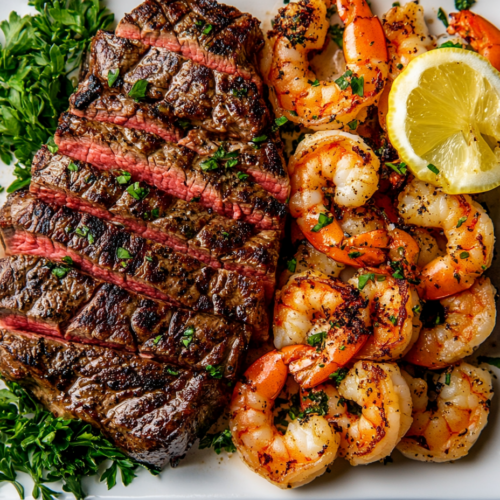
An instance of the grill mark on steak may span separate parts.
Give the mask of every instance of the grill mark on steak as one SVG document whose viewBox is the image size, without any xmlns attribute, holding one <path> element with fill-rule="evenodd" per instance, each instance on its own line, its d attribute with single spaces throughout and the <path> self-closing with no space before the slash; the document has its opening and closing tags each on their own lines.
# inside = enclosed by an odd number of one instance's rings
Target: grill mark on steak
<svg viewBox="0 0 500 500">
<path fill-rule="evenodd" d="M 195 259 L 175 252 L 170 248 L 132 234 L 89 214 L 81 214 L 65 207 L 56 207 L 35 199 L 29 192 L 20 191 L 10 195 L 0 213 L 0 225 L 3 242 L 8 255 L 27 254 L 59 259 L 67 255 L 84 271 L 99 278 L 138 293 L 179 306 L 202 312 L 208 312 L 252 325 L 259 331 L 267 328 L 264 291 L 262 285 L 247 277 L 222 269 L 217 270 L 205 266 Z M 129 254 L 129 258 L 117 255 L 120 248 Z"/>
<path fill-rule="evenodd" d="M 126 190 L 134 181 L 125 182 L 123 171 L 102 171 L 86 163 L 72 160 L 66 156 L 51 154 L 45 146 L 35 156 L 32 166 L 32 178 L 30 189 L 37 199 L 85 212 L 109 221 L 122 224 L 128 229 L 144 237 L 172 247 L 176 252 L 183 252 L 214 267 L 236 271 L 262 281 L 266 289 L 266 295 L 270 298 L 274 292 L 276 267 L 279 253 L 280 231 L 270 230 L 256 230 L 251 224 L 221 217 L 206 209 L 198 203 L 176 199 L 153 187 L 140 183 L 140 187 L 150 193 L 140 201 L 136 199 Z M 70 171 L 67 167 L 72 162 L 78 171 Z M 116 180 L 120 177 L 122 184 Z"/>
<path fill-rule="evenodd" d="M 164 303 L 131 293 L 117 286 L 97 280 L 72 268 L 62 277 L 55 276 L 52 271 L 59 264 L 44 258 L 22 255 L 0 259 L 0 326 L 86 343 L 96 344 L 140 353 L 187 368 L 204 369 L 207 365 L 224 366 L 224 377 L 234 379 L 237 375 L 251 335 L 251 328 L 246 325 L 208 314 L 175 309 Z M 186 331 L 190 332 L 190 341 L 185 345 Z"/>
<path fill-rule="evenodd" d="M 255 72 L 256 58 L 264 45 L 263 35 L 259 28 L 260 22 L 249 14 L 243 13 L 233 7 L 218 3 L 212 0 L 182 0 L 178 1 L 160 0 L 146 0 L 120 21 L 116 30 L 117 36 L 139 40 L 146 44 L 165 48 L 174 52 L 178 52 L 200 64 L 219 71 L 239 75 L 246 79 L 258 79 Z"/>
<path fill-rule="evenodd" d="M 164 141 L 156 135 L 104 122 L 93 121 L 67 113 L 61 116 L 54 140 L 62 153 L 79 160 L 88 162 L 99 168 L 107 169 L 118 168 L 129 170 L 144 181 L 187 201 L 195 197 L 201 196 L 201 203 L 217 211 L 225 209 L 227 204 L 235 205 L 242 202 L 241 191 L 252 199 L 271 194 L 277 201 L 284 202 L 289 195 L 290 185 L 281 150 L 278 150 L 278 143 L 268 141 L 257 149 L 245 143 L 235 142 L 212 141 L 199 131 L 193 131 L 184 141 L 190 148 L 185 147 L 182 140 L 179 144 Z M 202 165 L 220 147 L 224 147 L 226 152 L 238 151 L 237 164 L 234 168 L 226 168 L 222 163 L 214 168 Z M 237 175 L 239 171 L 248 174 L 255 183 L 240 180 Z M 271 198 L 267 204 L 272 205 Z M 264 194 L 259 187 L 265 189 Z"/>
<path fill-rule="evenodd" d="M 68 418 L 79 418 L 93 425 L 130 456 L 141 462 L 159 468 L 170 460 L 174 463 L 185 455 L 198 436 L 208 429 L 222 411 L 228 399 L 228 391 L 223 381 L 213 379 L 205 372 L 196 372 L 147 359 L 138 355 L 96 346 L 84 345 L 39 337 L 14 331 L 0 330 L 0 371 L 8 379 L 19 383 L 27 389 L 57 416 Z"/>
<path fill-rule="evenodd" d="M 264 133 L 270 122 L 270 114 L 263 97 L 261 86 L 236 75 L 230 75 L 211 70 L 179 55 L 161 48 L 147 46 L 138 41 L 126 39 L 101 31 L 92 40 L 89 74 L 70 98 L 70 111 L 75 115 L 137 129 L 156 134 L 167 141 L 177 142 L 184 134 L 183 129 L 190 124 L 211 132 L 247 141 Z M 149 83 L 145 100 L 138 102 L 127 96 L 137 80 L 145 80 Z M 120 75 L 111 88 L 107 85 L 110 70 Z"/>
</svg>

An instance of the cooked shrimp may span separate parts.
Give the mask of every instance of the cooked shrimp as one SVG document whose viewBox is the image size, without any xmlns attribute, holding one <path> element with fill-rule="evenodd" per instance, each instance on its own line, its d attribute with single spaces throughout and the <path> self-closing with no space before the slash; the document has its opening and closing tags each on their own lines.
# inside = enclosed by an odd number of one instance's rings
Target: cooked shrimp
<svg viewBox="0 0 500 500">
<path fill-rule="evenodd" d="M 475 443 L 486 424 L 489 412 L 490 401 L 493 395 L 491 375 L 486 371 L 463 362 L 443 374 L 429 374 L 430 387 L 423 379 L 415 378 L 403 371 L 403 375 L 410 386 L 413 403 L 413 425 L 397 447 L 400 452 L 408 458 L 415 460 L 431 462 L 446 462 L 465 457 Z"/>
<path fill-rule="evenodd" d="M 439 243 L 433 235 L 426 229 L 418 227 L 414 227 L 411 231 L 412 236 L 418 245 L 419 249 L 417 264 L 418 268 L 423 268 L 433 260 L 446 254 L 446 250 L 443 251 Z"/>
<path fill-rule="evenodd" d="M 249 367 L 243 377 L 244 382 L 238 382 L 234 390 L 230 408 L 230 428 L 234 443 L 240 456 L 249 468 L 280 488 L 292 488 L 306 484 L 322 474 L 330 463 L 336 458 L 340 438 L 332 429 L 324 416 L 309 414 L 304 419 L 296 419 L 289 423 L 286 431 L 283 435 L 274 425 L 273 410 L 275 401 L 286 383 L 288 372 L 288 355 L 295 352 L 296 346 L 282 352 L 273 351 L 264 355 Z"/>
<path fill-rule="evenodd" d="M 373 334 L 369 336 L 367 341 L 356 357 L 362 359 L 377 361 L 390 361 L 398 359 L 403 356 L 414 337 L 413 333 L 413 307 L 417 305 L 413 301 L 409 283 L 404 280 L 394 279 L 391 275 L 371 273 L 361 269 L 349 282 L 354 286 L 363 283 L 361 294 L 369 303 L 370 323 L 373 329 Z M 366 281 L 367 276 L 372 278 Z"/>
<path fill-rule="evenodd" d="M 289 345 L 304 344 L 301 356 L 291 363 L 289 368 L 295 379 L 302 387 L 307 388 L 317 385 L 328 379 L 329 375 L 348 363 L 362 347 L 368 338 L 368 332 L 365 327 L 368 321 L 366 303 L 355 288 L 337 279 L 329 279 L 323 274 L 318 274 L 310 271 L 294 275 L 281 291 L 277 292 L 275 304 L 273 328 L 275 346 L 279 349 Z"/>
<path fill-rule="evenodd" d="M 333 195 L 335 203 L 343 207 L 360 207 L 366 203 L 375 192 L 378 186 L 378 172 L 380 165 L 376 156 L 360 137 L 339 131 L 326 131 L 313 134 L 306 137 L 290 160 L 289 167 L 292 188 L 290 202 L 291 215 L 296 218 L 298 225 L 306 237 L 315 248 L 337 261 L 351 266 L 377 265 L 385 260 L 384 252 L 379 248 L 387 246 L 388 242 L 386 231 L 381 229 L 370 231 L 358 236 L 346 238 L 341 226 L 332 213 L 326 207 L 330 206 L 329 196 Z"/>
<path fill-rule="evenodd" d="M 346 458 L 353 465 L 365 465 L 382 459 L 390 454 L 412 425 L 412 402 L 409 388 L 397 365 L 393 363 L 375 363 L 367 361 L 358 361 L 348 372 L 337 388 L 330 384 L 325 384 L 312 390 L 324 392 L 328 398 L 328 412 L 326 417 L 341 436 L 339 455 Z M 311 399 L 302 397 L 301 401 L 304 407 L 314 404 Z"/>
<path fill-rule="evenodd" d="M 330 278 L 337 278 L 345 267 L 344 265 L 335 261 L 317 250 L 309 242 L 305 241 L 298 246 L 293 258 L 287 262 L 287 270 L 284 270 L 280 277 L 280 286 L 283 287 L 294 273 L 298 274 L 308 270 L 324 274 Z"/>
<path fill-rule="evenodd" d="M 476 348 L 489 337 L 495 326 L 496 318 L 495 289 L 488 278 L 482 277 L 476 281 L 471 288 L 440 301 L 444 309 L 444 318 L 439 318 L 437 325 L 423 328 L 417 342 L 404 359 L 414 364 L 434 369 L 445 367 L 460 360 L 467 356 L 471 355 Z"/>
<path fill-rule="evenodd" d="M 449 34 L 453 35 L 457 34 L 463 38 L 480 54 L 489 60 L 496 69 L 500 71 L 500 30 L 481 16 L 468 10 L 462 10 L 461 12 L 450 14 L 451 20 L 447 30 Z"/>
<path fill-rule="evenodd" d="M 278 114 L 283 114 L 291 121 L 303 124 L 315 130 L 339 128 L 356 119 L 360 111 L 375 103 L 384 87 L 388 71 L 388 58 L 385 38 L 380 22 L 371 12 L 366 0 L 337 0 L 338 13 L 345 24 L 343 42 L 346 70 L 343 76 L 335 81 L 318 81 L 310 67 L 309 54 L 323 49 L 329 26 L 326 13 L 330 0 L 302 0 L 280 9 L 268 38 L 263 54 L 261 68 L 265 80 L 271 89 L 270 96 Z"/>
<path fill-rule="evenodd" d="M 482 207 L 467 195 L 447 195 L 441 189 L 417 180 L 412 180 L 399 195 L 399 211 L 402 218 L 406 223 L 426 227 L 442 229 L 447 241 L 447 254 L 433 260 L 424 267 L 420 276 L 422 281 L 418 291 L 424 299 L 435 300 L 449 296 L 471 287 L 476 279 L 491 265 L 493 255 L 494 239 L 493 223 Z"/>
<path fill-rule="evenodd" d="M 383 20 L 383 29 L 386 37 L 389 56 L 389 77 L 388 82 L 381 96 L 378 107 L 380 124 L 385 131 L 386 128 L 386 119 L 388 108 L 388 98 L 393 82 L 400 73 L 415 57 L 436 47 L 435 39 L 430 34 L 424 18 L 424 8 L 413 2 L 409 2 L 403 6 L 395 6 L 388 11 Z"/>
</svg>

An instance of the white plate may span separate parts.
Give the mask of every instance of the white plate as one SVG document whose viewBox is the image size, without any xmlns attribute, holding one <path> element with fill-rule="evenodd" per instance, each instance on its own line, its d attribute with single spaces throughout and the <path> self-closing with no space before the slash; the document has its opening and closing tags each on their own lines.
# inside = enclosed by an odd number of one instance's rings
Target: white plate
<svg viewBox="0 0 500 500">
<path fill-rule="evenodd" d="M 180 464 L 177 469 L 166 468 L 159 477 L 154 477 L 145 471 L 141 471 L 138 478 L 127 488 L 120 485 L 109 491 L 94 478 L 86 478 L 84 486 L 90 498 L 171 499 L 245 499 L 249 500 L 284 499 L 310 500 L 327 498 L 360 500 L 379 499 L 482 499 L 500 499 L 500 448 L 499 395 L 493 401 L 489 424 L 468 457 L 454 463 L 442 464 L 427 464 L 404 459 L 396 450 L 392 456 L 395 462 L 384 466 L 378 463 L 368 466 L 350 467 L 343 459 L 338 459 L 331 468 L 332 472 L 315 481 L 311 485 L 292 491 L 282 491 L 248 470 L 236 455 L 230 456 L 224 453 L 219 457 L 209 450 L 198 451 L 196 446 Z M 233 4 L 242 10 L 248 11 L 263 21 L 270 19 L 283 4 L 275 1 L 259 0 L 232 0 Z M 437 8 L 442 7 L 448 13 L 454 11 L 453 0 L 422 0 L 432 33 L 437 34 L 444 32 L 443 24 L 436 19 Z M 500 27 L 500 0 L 479 0 L 473 11 L 485 16 Z M 28 13 L 27 0 L 0 0 L 0 20 L 6 19 L 13 8 L 20 14 Z M 116 20 L 137 5 L 141 0 L 107 0 L 108 7 L 114 12 Z M 491 200 L 492 217 L 496 222 L 496 233 L 500 235 L 500 205 L 493 208 L 493 202 L 498 200 L 499 190 L 486 196 Z M 393 0 L 371 0 L 374 12 L 380 15 L 390 8 Z M 0 185 L 7 186 L 12 182 L 11 168 L 0 164 Z M 0 499 L 13 499 L 18 497 L 10 485 L 0 486 Z M 497 356 L 500 351 L 493 340 L 479 351 Z M 495 263 L 490 274 L 500 289 L 499 264 Z M 29 494 L 31 487 L 31 481 L 23 481 Z M 499 394 L 499 384 L 495 379 L 495 391 Z M 500 338 L 498 328 L 493 337 Z M 5 198 L 3 194 L 0 198 L 2 204 Z M 73 498 L 69 495 L 60 498 Z"/>
</svg>

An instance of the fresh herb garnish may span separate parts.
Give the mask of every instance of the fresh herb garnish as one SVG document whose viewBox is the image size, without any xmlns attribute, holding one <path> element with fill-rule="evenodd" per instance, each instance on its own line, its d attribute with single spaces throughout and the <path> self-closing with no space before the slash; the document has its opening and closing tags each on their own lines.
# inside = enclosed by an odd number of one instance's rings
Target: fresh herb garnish
<svg viewBox="0 0 500 500">
<path fill-rule="evenodd" d="M 111 460 L 111 464 L 101 476 L 100 481 L 106 481 L 109 489 L 116 485 L 117 470 L 120 470 L 122 481 L 125 486 L 129 485 L 136 476 L 135 471 L 139 464 L 114 446 L 89 424 L 77 419 L 66 419 L 54 416 L 51 412 L 44 409 L 31 395 L 15 382 L 5 381 L 9 389 L 0 389 L 0 429 L 2 433 L 2 443 L 0 443 L 0 482 L 9 482 L 15 487 L 20 497 L 24 497 L 24 488 L 17 480 L 17 472 L 27 473 L 34 482 L 32 495 L 43 500 L 55 500 L 61 493 L 56 492 L 47 487 L 46 483 L 62 480 L 64 492 L 72 493 L 78 500 L 86 497 L 82 484 L 83 477 L 96 475 L 104 461 Z"/>
<path fill-rule="evenodd" d="M 213 27 L 211 26 L 213 25 L 209 24 L 207 25 L 206 25 L 202 31 L 203 34 L 207 35 L 211 32 Z"/>
<path fill-rule="evenodd" d="M 448 41 L 440 45 L 439 49 L 446 48 L 458 48 L 462 49 L 463 48 L 461 43 L 453 43 L 452 41 Z"/>
<path fill-rule="evenodd" d="M 297 263 L 297 262 L 296 258 L 292 258 L 291 260 L 287 261 L 287 268 L 290 272 L 294 273 L 296 269 Z"/>
<path fill-rule="evenodd" d="M 427 167 L 430 171 L 437 175 L 440 173 L 439 169 L 435 166 L 432 164 L 428 164 Z"/>
<path fill-rule="evenodd" d="M 470 254 L 468 254 L 470 253 L 465 251 L 460 253 L 460 259 L 464 259 L 468 258 Z"/>
<path fill-rule="evenodd" d="M 406 175 L 407 171 L 407 167 L 406 163 L 402 162 L 398 164 L 396 164 L 389 162 L 385 162 L 385 165 L 389 167 L 397 173 L 402 176 Z"/>
<path fill-rule="evenodd" d="M 364 96 L 364 77 L 362 76 L 358 78 L 356 77 L 352 77 L 351 81 L 351 85 L 352 93 L 362 97 Z"/>
<path fill-rule="evenodd" d="M 87 237 L 87 236 L 89 233 L 89 228 L 86 226 L 82 225 L 82 226 L 77 228 L 75 231 L 76 234 L 81 237 Z"/>
<path fill-rule="evenodd" d="M 76 172 L 78 171 L 78 166 L 71 161 L 68 165 L 67 168 L 69 171 Z"/>
<path fill-rule="evenodd" d="M 223 375 L 224 368 L 221 366 L 206 365 L 206 370 L 211 377 L 217 379 L 221 379 Z"/>
<path fill-rule="evenodd" d="M 315 87 L 320 85 L 320 83 L 318 79 L 313 80 L 315 81 L 308 80 L 308 82 L 311 86 Z"/>
<path fill-rule="evenodd" d="M 200 166 L 203 171 L 207 171 L 214 170 L 218 169 L 221 164 L 221 162 L 226 161 L 226 168 L 231 168 L 237 165 L 238 161 L 236 158 L 238 157 L 239 151 L 226 152 L 224 144 L 220 144 L 216 152 L 212 156 L 205 160 L 200 163 Z"/>
<path fill-rule="evenodd" d="M 118 247 L 116 253 L 118 259 L 132 259 L 133 257 L 130 253 L 129 251 L 122 247 Z"/>
<path fill-rule="evenodd" d="M 353 251 L 348 253 L 348 257 L 352 259 L 355 259 L 363 255 L 362 253 L 357 251 Z"/>
<path fill-rule="evenodd" d="M 345 29 L 344 27 L 340 26 L 340 24 L 336 24 L 334 25 L 333 25 L 328 28 L 328 32 L 331 38 L 339 47 L 341 50 L 343 47 L 343 36 Z"/>
<path fill-rule="evenodd" d="M 180 373 L 174 370 L 169 367 L 168 368 L 167 366 L 166 371 L 169 375 L 176 376 L 180 375 L 178 374 Z"/>
<path fill-rule="evenodd" d="M 143 79 L 140 79 L 135 82 L 127 95 L 137 102 L 141 102 L 140 101 L 145 99 L 149 82 Z"/>
<path fill-rule="evenodd" d="M 222 450 L 224 450 L 229 453 L 236 453 L 236 448 L 232 440 L 231 431 L 228 429 L 223 430 L 223 431 L 212 434 L 208 433 L 200 439 L 199 445 L 199 449 L 206 449 L 213 448 L 216 453 L 220 454 Z"/>
<path fill-rule="evenodd" d="M 446 373 L 445 376 L 445 384 L 449 386 L 451 382 L 451 373 Z"/>
<path fill-rule="evenodd" d="M 70 268 L 69 267 L 59 266 L 52 269 L 52 274 L 58 278 L 62 279 L 63 278 L 67 275 L 70 270 Z"/>
<path fill-rule="evenodd" d="M 312 229 L 313 232 L 318 232 L 325 227 L 333 222 L 333 217 L 329 217 L 326 213 L 320 213 L 319 215 L 318 222 Z"/>
<path fill-rule="evenodd" d="M 463 10 L 469 10 L 476 2 L 476 0 L 455 0 L 455 5 L 456 9 L 460 11 Z"/>
<path fill-rule="evenodd" d="M 341 368 L 329 375 L 329 378 L 334 381 L 335 385 L 338 386 L 342 380 L 346 377 L 348 373 L 348 369 L 346 368 Z"/>
<path fill-rule="evenodd" d="M 153 344 L 156 345 L 159 343 L 162 337 L 162 335 L 159 335 L 153 340 Z"/>
<path fill-rule="evenodd" d="M 447 16 L 443 9 L 440 7 L 438 10 L 437 17 L 444 25 L 447 29 L 449 25 L 449 24 Z"/>
<path fill-rule="evenodd" d="M 467 217 L 465 216 L 462 217 L 461 216 L 457 222 L 456 228 L 460 228 L 461 227 L 463 223 L 467 221 Z"/>
<path fill-rule="evenodd" d="M 366 285 L 370 280 L 374 282 L 375 278 L 375 274 L 373 273 L 365 273 L 367 274 L 360 275 L 358 278 L 358 288 L 359 290 L 363 290 Z"/>
<path fill-rule="evenodd" d="M 188 347 L 192 341 L 194 336 L 195 330 L 193 326 L 189 326 L 183 333 L 183 337 L 181 340 L 184 346 Z"/>
<path fill-rule="evenodd" d="M 149 194 L 150 190 L 147 188 L 141 188 L 139 182 L 134 182 L 136 183 L 131 184 L 126 190 L 133 198 L 139 201 L 143 200 Z"/>
<path fill-rule="evenodd" d="M 351 77 L 353 73 L 351 70 L 347 70 L 343 75 L 338 78 L 335 82 L 340 88 L 341 90 L 345 90 L 349 87 L 350 83 L 347 79 L 347 78 Z"/>
<path fill-rule="evenodd" d="M 349 129 L 351 130 L 355 130 L 357 128 L 358 124 L 358 120 L 355 119 L 350 122 L 348 122 Z"/>
<path fill-rule="evenodd" d="M 116 68 L 116 69 L 108 71 L 108 76 L 107 78 L 109 87 L 112 88 L 114 84 L 118 78 L 120 74 L 120 72 L 119 68 Z"/>
<path fill-rule="evenodd" d="M 327 332 L 323 331 L 324 332 L 319 332 L 311 335 L 307 338 L 307 342 L 309 345 L 314 347 L 321 346 L 324 342 L 327 336 Z"/>
<path fill-rule="evenodd" d="M 125 171 L 121 171 L 121 175 L 117 177 L 116 176 L 116 180 L 120 185 L 127 184 L 129 183 L 131 179 L 131 175 L 129 172 Z"/>
<path fill-rule="evenodd" d="M 65 263 L 70 266 L 73 266 L 74 264 L 74 262 L 72 258 L 68 256 L 64 256 L 61 260 Z"/>
<path fill-rule="evenodd" d="M 493 357 L 481 356 L 479 357 L 478 358 L 478 362 L 481 363 L 485 363 L 489 364 L 498 368 L 500 368 L 500 358 L 496 357 Z"/>
</svg>

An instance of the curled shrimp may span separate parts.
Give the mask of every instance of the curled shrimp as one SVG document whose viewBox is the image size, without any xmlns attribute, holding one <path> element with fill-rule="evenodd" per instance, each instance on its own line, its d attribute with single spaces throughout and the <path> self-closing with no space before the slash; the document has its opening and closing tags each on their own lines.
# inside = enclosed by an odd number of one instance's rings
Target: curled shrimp
<svg viewBox="0 0 500 500">
<path fill-rule="evenodd" d="M 378 361 L 391 361 L 401 358 L 407 351 L 411 343 L 415 341 L 418 334 L 414 332 L 414 308 L 420 304 L 416 293 L 412 293 L 411 287 L 407 281 L 393 278 L 391 275 L 370 273 L 369 270 L 361 270 L 349 282 L 355 286 L 362 288 L 360 293 L 368 302 L 370 321 L 373 331 L 363 347 L 356 356 L 359 359 Z"/>
<path fill-rule="evenodd" d="M 381 248 L 387 247 L 388 241 L 386 231 L 382 229 L 367 232 L 358 236 L 346 237 L 341 225 L 327 208 L 330 204 L 329 197 L 333 194 L 334 202 L 343 207 L 362 207 L 376 191 L 378 186 L 379 159 L 360 137 L 339 131 L 324 131 L 307 136 L 290 160 L 289 167 L 292 188 L 290 200 L 290 210 L 300 229 L 311 244 L 317 249 L 338 262 L 357 267 L 365 265 L 377 265 L 385 260 L 385 255 Z"/>
<path fill-rule="evenodd" d="M 388 108 L 388 98 L 394 80 L 415 57 L 436 47 L 435 39 L 430 35 L 425 20 L 423 7 L 413 2 L 409 2 L 402 6 L 393 6 L 384 17 L 382 25 L 386 37 L 389 57 L 389 79 L 380 98 L 378 107 L 379 121 L 382 128 L 386 131 L 386 119 Z"/>
<path fill-rule="evenodd" d="M 423 299 L 437 300 L 454 294 L 471 287 L 476 279 L 491 265 L 493 255 L 494 239 L 493 223 L 482 207 L 467 195 L 447 195 L 441 189 L 421 181 L 414 180 L 400 193 L 398 207 L 401 218 L 408 224 L 432 228 L 441 228 L 447 240 L 446 254 L 435 258 L 423 268 L 420 278 L 419 293 Z"/>
<path fill-rule="evenodd" d="M 444 318 L 439 318 L 438 324 L 423 328 L 417 342 L 404 358 L 411 363 L 429 368 L 443 368 L 467 356 L 471 355 L 478 346 L 487 339 L 494 329 L 496 318 L 495 289 L 488 278 L 482 277 L 476 281 L 471 288 L 440 301 L 444 311 Z"/>
<path fill-rule="evenodd" d="M 235 446 L 244 463 L 252 470 L 280 488 L 292 488 L 306 484 L 322 474 L 330 463 L 336 458 L 340 438 L 331 428 L 325 417 L 309 413 L 304 419 L 296 419 L 289 423 L 285 433 L 280 432 L 274 424 L 273 410 L 276 399 L 286 384 L 288 373 L 288 363 L 302 346 L 292 346 L 281 351 L 272 351 L 261 357 L 248 368 L 244 375 L 243 382 L 238 382 L 234 390 L 230 407 L 230 428 Z"/>
<path fill-rule="evenodd" d="M 300 344 L 304 345 L 299 357 L 290 364 L 289 369 L 298 383 L 305 388 L 313 387 L 325 381 L 335 371 L 349 362 L 363 346 L 368 337 L 366 302 L 361 298 L 357 289 L 337 279 L 329 279 L 324 275 L 309 271 L 294 275 L 276 296 L 273 327 L 275 346 L 279 349 L 289 345 Z"/>
<path fill-rule="evenodd" d="M 341 435 L 339 455 L 346 458 L 353 465 L 365 465 L 382 459 L 390 455 L 402 437 L 406 434 L 412 423 L 412 402 L 409 388 L 397 365 L 393 363 L 375 363 L 368 361 L 358 361 L 348 372 L 337 388 L 332 384 L 326 384 L 316 387 L 312 391 L 326 393 L 328 405 L 327 419 Z M 304 407 L 313 404 L 314 400 L 309 398 L 300 398 Z"/>
<path fill-rule="evenodd" d="M 496 69 L 500 71 L 500 30 L 481 16 L 468 10 L 462 10 L 461 12 L 450 14 L 451 20 L 447 30 L 449 34 L 453 35 L 457 34 L 463 38 L 480 54 L 489 60 Z"/>
<path fill-rule="evenodd" d="M 427 379 L 429 383 L 420 378 L 415 378 L 403 370 L 403 375 L 409 385 L 413 402 L 413 424 L 397 447 L 404 456 L 414 460 L 432 462 L 445 462 L 458 459 L 467 455 L 470 449 L 474 445 L 487 422 L 491 399 L 493 395 L 491 375 L 486 371 L 463 362 L 444 373 L 440 374 L 429 374 Z"/>
<path fill-rule="evenodd" d="M 337 81 L 319 81 L 310 67 L 309 55 L 314 51 L 320 51 L 324 46 L 329 26 L 326 15 L 330 0 L 302 0 L 280 9 L 273 23 L 273 29 L 269 33 L 261 64 L 262 73 L 271 90 L 270 95 L 278 114 L 282 114 L 292 121 L 316 130 L 339 128 L 356 119 L 361 110 L 375 103 L 384 87 L 388 71 L 388 57 L 384 34 L 379 20 L 373 16 L 366 0 L 337 0 L 338 13 L 345 24 L 343 43 L 347 71 Z"/>
</svg>

